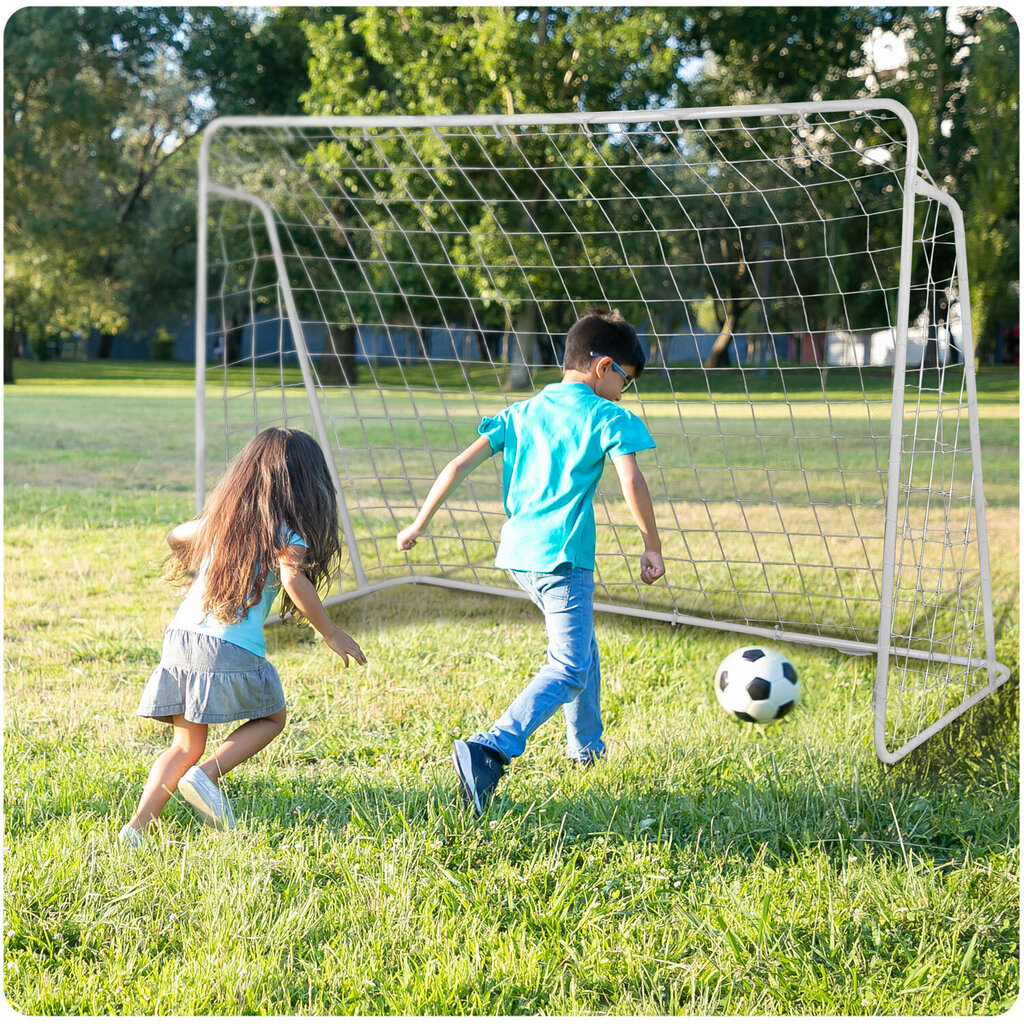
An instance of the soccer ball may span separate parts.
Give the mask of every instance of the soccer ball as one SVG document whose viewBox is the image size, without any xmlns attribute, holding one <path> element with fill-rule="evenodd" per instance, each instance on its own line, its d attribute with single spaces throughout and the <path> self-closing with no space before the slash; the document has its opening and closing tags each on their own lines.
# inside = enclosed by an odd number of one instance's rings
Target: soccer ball
<svg viewBox="0 0 1024 1024">
<path fill-rule="evenodd" d="M 794 666 L 784 655 L 770 648 L 758 645 L 740 648 L 729 654 L 721 663 L 715 677 L 715 691 L 718 701 L 725 710 L 737 718 L 747 722 L 767 723 L 781 718 L 796 705 L 800 690 L 798 675 Z"/>
</svg>

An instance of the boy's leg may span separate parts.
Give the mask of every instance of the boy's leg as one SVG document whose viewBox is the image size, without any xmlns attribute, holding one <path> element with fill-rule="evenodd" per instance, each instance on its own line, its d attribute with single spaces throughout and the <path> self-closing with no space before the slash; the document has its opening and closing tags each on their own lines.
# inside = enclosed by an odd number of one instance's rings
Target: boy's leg
<svg viewBox="0 0 1024 1024">
<path fill-rule="evenodd" d="M 517 581 L 544 611 L 548 639 L 547 662 L 513 701 L 490 730 L 475 735 L 469 740 L 498 750 L 507 761 L 522 754 L 528 737 L 561 707 L 574 700 L 587 687 L 596 646 L 593 641 L 593 573 L 587 570 L 573 569 L 566 572 L 515 574 Z"/>
<path fill-rule="evenodd" d="M 605 747 L 602 739 L 603 729 L 600 705 L 600 688 L 601 678 L 599 653 L 596 638 L 592 637 L 591 664 L 585 688 L 571 701 L 565 704 L 563 708 L 566 726 L 567 753 L 570 759 L 587 764 L 604 753 Z"/>
</svg>

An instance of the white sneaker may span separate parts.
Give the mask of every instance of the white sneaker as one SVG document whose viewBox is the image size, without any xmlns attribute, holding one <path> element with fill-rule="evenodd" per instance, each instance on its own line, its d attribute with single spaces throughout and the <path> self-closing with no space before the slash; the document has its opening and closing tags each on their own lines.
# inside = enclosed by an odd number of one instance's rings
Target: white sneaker
<svg viewBox="0 0 1024 1024">
<path fill-rule="evenodd" d="M 132 848 L 138 848 L 144 845 L 147 841 L 145 836 L 129 824 L 125 824 L 120 830 L 118 834 L 118 838 L 121 843 Z"/>
<path fill-rule="evenodd" d="M 218 786 L 196 765 L 187 771 L 178 783 L 178 792 L 200 815 L 208 826 L 215 829 L 226 830 L 235 828 L 235 820 L 228 800 Z"/>
</svg>

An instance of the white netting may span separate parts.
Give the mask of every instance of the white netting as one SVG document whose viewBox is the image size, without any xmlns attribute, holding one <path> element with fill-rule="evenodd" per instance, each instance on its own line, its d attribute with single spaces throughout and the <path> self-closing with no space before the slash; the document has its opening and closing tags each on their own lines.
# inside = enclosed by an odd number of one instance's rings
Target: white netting
<svg viewBox="0 0 1024 1024">
<path fill-rule="evenodd" d="M 505 590 L 510 582 L 492 563 L 503 516 L 498 459 L 462 484 L 410 558 L 395 550 L 394 535 L 411 519 L 440 468 L 473 439 L 480 417 L 557 379 L 564 332 L 589 304 L 617 307 L 638 329 L 651 356 L 630 406 L 644 418 L 659 447 L 641 456 L 661 527 L 668 576 L 652 589 L 637 578 L 638 536 L 610 470 L 598 493 L 597 598 L 606 605 L 638 613 L 885 654 L 889 658 L 884 732 L 887 748 L 901 750 L 995 680 L 985 633 L 987 572 L 970 405 L 953 221 L 945 204 L 905 193 L 912 150 L 902 118 L 892 110 L 806 110 L 737 115 L 663 112 L 548 123 L 472 119 L 353 121 L 236 119 L 220 124 L 209 143 L 208 354 L 223 386 L 206 419 L 211 479 L 258 428 L 286 423 L 324 432 L 346 508 L 353 563 L 339 581 L 340 596 L 409 576 Z M 893 399 L 903 402 L 891 584 L 891 630 L 880 638 Z M 909 304 L 905 373 L 894 376 L 901 281 Z M 902 256 L 905 203 L 912 206 L 909 267 Z M 296 340 L 310 355 L 304 371 L 297 360 Z"/>
</svg>

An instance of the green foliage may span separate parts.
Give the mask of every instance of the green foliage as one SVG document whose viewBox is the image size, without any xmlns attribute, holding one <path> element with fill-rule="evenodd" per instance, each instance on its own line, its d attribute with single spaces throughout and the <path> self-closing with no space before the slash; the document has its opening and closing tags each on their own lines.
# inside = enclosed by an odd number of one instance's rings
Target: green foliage
<svg viewBox="0 0 1024 1024">
<path fill-rule="evenodd" d="M 676 37 L 670 12 L 653 9 L 641 14 L 629 8 L 439 8 L 403 7 L 398 14 L 380 7 L 345 13 L 309 31 L 312 59 L 306 109 L 309 114 L 435 114 L 471 111 L 478 113 L 536 113 L 570 110 L 632 109 L 652 103 L 677 104 L 683 92 L 675 73 L 686 44 Z"/>
<path fill-rule="evenodd" d="M 28 7 L 15 11 L 5 25 L 5 327 L 24 333 L 40 352 L 51 339 L 96 329 L 103 335 L 191 305 L 194 280 L 194 136 L 210 118 L 220 113 L 417 114 L 586 111 L 844 98 L 866 93 L 863 42 L 876 26 L 905 33 L 911 57 L 906 80 L 884 81 L 876 88 L 907 103 L 922 127 L 923 154 L 934 176 L 963 206 L 967 227 L 975 326 L 984 352 L 996 327 L 1014 321 L 1019 257 L 1017 28 L 1009 14 L 998 8 L 959 9 L 964 28 L 946 26 L 947 8 L 751 7 L 218 8 L 188 7 Z M 439 269 L 434 287 L 445 294 L 497 294 L 506 283 L 473 270 L 478 256 L 529 262 L 539 279 L 522 282 L 523 295 L 550 269 L 540 241 L 523 236 L 513 251 L 495 241 L 501 213 L 462 206 L 462 224 L 452 208 L 436 226 L 459 229 L 462 271 Z M 741 299 L 751 289 L 748 269 L 720 273 L 713 322 L 756 329 L 757 306 Z M 580 151 L 567 151 L 568 170 L 549 179 L 557 194 L 572 200 L 594 169 Z M 511 319 L 544 314 L 515 294 L 486 308 L 481 326 L 500 329 Z M 542 138 L 496 139 L 486 156 L 498 158 L 512 144 L 542 168 L 547 158 Z M 613 247 L 570 253 L 580 266 L 569 287 L 586 287 L 586 262 L 624 258 Z M 343 252 L 351 210 L 339 198 L 337 249 Z M 344 188 L 358 183 L 359 152 L 338 171 Z M 796 238 L 788 241 L 791 269 L 810 267 Z M 837 285 L 858 293 L 858 276 L 836 265 Z M 528 221 L 537 182 L 521 182 Z M 757 209 L 733 210 L 740 225 L 757 223 Z M 644 282 L 671 297 L 673 281 Z M 854 234 L 838 241 L 854 252 L 863 245 Z M 735 254 L 726 252 L 723 267 L 742 267 Z"/>
<path fill-rule="evenodd" d="M 191 306 L 194 283 L 194 135 L 218 112 L 298 110 L 298 96 L 305 87 L 304 13 L 291 8 L 275 14 L 252 9 L 26 7 L 14 12 L 5 26 L 5 326 L 25 334 L 39 351 L 51 338 L 95 329 L 105 336 L 125 328 L 132 318 L 144 323 L 161 314 L 183 312 Z"/>
<path fill-rule="evenodd" d="M 895 29 L 905 34 L 910 58 L 905 79 L 884 86 L 882 93 L 901 100 L 913 113 L 920 129 L 923 159 L 938 185 L 958 200 L 964 212 L 973 325 L 977 351 L 982 356 L 992 351 L 996 326 L 1014 324 L 1019 318 L 1019 29 L 1009 12 L 998 7 L 955 9 L 961 25 L 947 23 L 950 7 L 892 8 Z"/>
<path fill-rule="evenodd" d="M 758 260 L 781 255 L 799 293 L 819 300 L 774 305 L 776 330 L 819 330 L 870 317 L 880 302 L 894 303 L 877 284 L 894 277 L 901 219 L 890 214 L 892 184 L 862 160 L 836 169 L 854 185 L 820 195 L 830 222 L 827 238 L 783 225 L 801 224 L 808 214 L 787 207 L 787 185 L 758 163 L 727 170 L 720 160 L 743 156 L 751 141 L 739 133 L 712 148 L 695 133 L 682 145 L 695 164 L 715 166 L 714 197 L 699 198 L 706 183 L 695 181 L 695 198 L 674 214 L 719 231 L 715 252 L 702 252 L 704 270 L 693 264 L 694 239 L 683 230 L 656 252 L 645 250 L 644 226 L 614 200 L 634 179 L 599 186 L 608 201 L 588 207 L 573 203 L 599 181 L 602 160 L 621 168 L 642 157 L 657 170 L 661 140 L 641 137 L 635 154 L 609 140 L 598 161 L 582 144 L 553 153 L 542 133 L 496 133 L 493 141 L 425 143 L 415 158 L 393 137 L 320 148 L 318 174 L 343 185 L 332 215 L 342 227 L 337 241 L 352 252 L 351 266 L 370 276 L 370 300 L 363 282 L 353 279 L 351 316 L 392 315 L 404 322 L 438 316 L 429 293 L 479 295 L 490 301 L 481 312 L 446 311 L 449 320 L 496 331 L 513 321 L 521 338 L 559 317 L 534 295 L 595 293 L 587 267 L 671 265 L 671 272 L 643 277 L 643 295 L 666 315 L 658 328 L 670 331 L 690 322 L 678 295 L 703 293 L 702 327 L 730 332 L 761 329 L 764 314 L 754 297 L 762 283 L 752 280 Z M 1012 79 L 1012 47 L 939 31 L 946 9 L 827 8 L 602 9 L 537 8 L 349 10 L 311 29 L 310 88 L 304 103 L 309 114 L 378 114 L 517 113 L 850 98 L 865 92 L 865 42 L 873 28 L 914 29 L 909 83 L 896 90 L 924 125 L 926 161 L 938 161 L 938 177 L 964 204 L 982 272 L 999 259 L 1000 285 L 974 284 L 982 323 L 992 294 L 1006 295 L 1016 267 L 1015 231 L 1003 224 L 1014 208 L 1014 174 L 992 198 L 972 201 L 985 186 L 948 178 L 958 156 L 971 159 L 956 126 L 950 146 L 942 145 L 936 110 L 963 119 L 965 109 L 988 110 L 982 89 L 973 98 L 966 86 L 976 68 L 988 67 L 990 83 Z M 457 239 L 435 262 L 426 282 L 403 233 L 388 226 L 413 226 L 416 214 L 407 198 L 420 192 L 416 158 L 435 169 L 451 164 L 540 167 L 542 175 L 507 174 L 511 203 L 482 203 L 466 183 L 441 175 L 437 184 L 453 202 L 430 207 L 438 237 Z M 359 221 L 346 196 L 371 188 L 389 199 L 388 209 L 365 217 L 376 237 L 347 238 L 345 228 Z M 979 145 L 996 164 L 1014 164 L 1013 132 L 995 133 L 999 153 L 978 121 Z M 915 260 L 915 274 L 951 275 L 951 258 L 942 246 Z M 591 244 L 592 231 L 610 225 L 625 231 L 631 248 Z M 566 240 L 557 283 L 551 255 L 535 228 Z M 849 142 L 867 149 L 886 140 L 867 126 L 848 128 Z M 360 171 L 382 157 L 408 171 L 391 177 Z M 394 292 L 425 296 L 399 311 L 387 307 Z M 773 153 L 799 147 L 795 140 L 758 140 Z M 1015 90 L 1003 89 L 1009 124 L 1016 125 Z M 628 280 L 617 301 L 636 318 Z M 646 199 L 650 221 L 658 222 L 658 198 Z M 922 80 L 938 66 L 934 96 Z M 869 246 L 881 262 L 858 258 Z M 773 195 L 770 210 L 756 193 Z M 833 258 L 820 259 L 823 243 Z"/>
<path fill-rule="evenodd" d="M 83 265 L 88 265 L 88 254 L 60 250 L 57 245 L 22 247 L 16 243 L 6 249 L 4 263 L 5 283 L 4 328 L 18 331 L 27 337 L 37 358 L 47 358 L 50 339 L 65 338 L 83 327 L 94 327 L 105 333 L 113 333 L 127 326 L 126 314 L 109 279 L 93 280 Z"/>
<path fill-rule="evenodd" d="M 188 42 L 184 64 L 203 85 L 218 115 L 261 114 L 302 114 L 301 97 L 308 86 L 309 47 L 306 36 L 307 28 L 334 16 L 331 8 L 289 7 L 267 8 L 196 7 L 187 9 Z"/>
<path fill-rule="evenodd" d="M 879 273 L 865 258 L 840 270 L 821 257 L 822 234 L 800 229 L 810 212 L 786 207 L 794 183 L 818 173 L 813 160 L 798 160 L 785 171 L 749 159 L 753 141 L 744 131 L 712 140 L 696 125 L 664 133 L 654 129 L 592 145 L 583 133 L 501 130 L 472 137 L 457 132 L 409 143 L 387 131 L 322 144 L 306 164 L 336 198 L 330 211 L 339 246 L 352 256 L 339 262 L 346 307 L 338 315 L 426 322 L 439 319 L 436 296 L 482 296 L 484 305 L 446 302 L 440 319 L 496 331 L 514 322 L 519 338 L 561 333 L 571 309 L 604 289 L 594 268 L 617 269 L 615 300 L 626 316 L 644 325 L 651 308 L 663 310 L 654 329 L 673 331 L 689 324 L 693 314 L 679 296 L 708 296 L 698 314 L 717 327 L 758 329 L 763 321 L 750 261 L 785 252 L 787 270 L 802 295 L 835 295 L 837 273 L 848 291 L 846 312 L 880 301 L 863 280 Z M 659 9 L 458 9 L 404 8 L 398 17 L 376 8 L 337 17 L 310 31 L 312 54 L 307 110 L 312 114 L 590 111 L 725 102 L 744 97 L 734 82 L 757 78 L 757 49 L 764 37 L 786 33 L 783 57 L 791 79 L 772 74 L 764 99 L 803 97 L 809 65 L 827 79 L 845 81 L 868 21 L 847 11 L 799 13 L 720 11 L 698 22 L 686 11 Z M 863 251 L 866 221 L 888 197 L 870 194 L 871 185 L 822 200 L 845 223 L 853 251 Z M 772 314 L 778 330 L 823 330 L 837 312 L 808 302 L 779 304 Z M 781 130 L 761 133 L 756 143 L 767 151 L 797 154 L 803 143 Z M 460 168 L 495 168 L 483 196 Z M 389 201 L 375 210 L 348 198 L 371 191 Z M 845 161 L 841 173 L 868 178 L 863 166 Z M 636 267 L 665 267 L 660 273 L 637 274 Z M 688 77 L 679 71 L 697 62 L 701 69 Z M 876 219 L 870 232 L 880 237 L 884 230 Z M 654 229 L 679 222 L 679 231 Z"/>
<path fill-rule="evenodd" d="M 652 102 L 679 103 L 684 90 L 675 73 L 685 45 L 675 38 L 668 13 L 652 10 L 640 15 L 630 9 L 402 8 L 399 13 L 373 8 L 341 14 L 309 30 L 312 57 L 306 107 L 310 114 L 433 114 L 460 111 L 508 113 L 635 108 Z M 373 186 L 397 201 L 396 209 L 368 215 L 376 236 L 348 237 L 343 227 L 362 223 L 342 192 L 331 215 L 343 228 L 341 244 L 352 248 L 353 310 L 358 316 L 384 304 L 384 317 L 407 311 L 387 307 L 393 275 L 399 275 L 402 291 L 426 296 L 410 303 L 414 321 L 429 322 L 438 315 L 430 294 L 483 296 L 485 307 L 449 309 L 452 319 L 499 331 L 516 318 L 529 325 L 556 315 L 534 303 L 534 294 L 551 294 L 545 283 L 555 272 L 545 240 L 531 228 L 552 231 L 571 229 L 565 209 L 544 201 L 556 194 L 572 209 L 574 198 L 584 195 L 597 163 L 582 138 L 557 158 L 542 134 L 501 134 L 490 140 L 447 139 L 425 144 L 420 158 L 434 167 L 477 161 L 499 165 L 514 163 L 545 168 L 546 175 L 522 172 L 507 175 L 508 198 L 525 198 L 525 206 L 482 202 L 465 176 L 442 174 L 447 203 L 433 206 L 431 226 L 441 238 L 454 238 L 450 252 L 433 258 L 429 281 L 416 261 L 408 260 L 407 242 L 400 232 L 386 231 L 390 217 L 408 220 L 416 211 L 403 209 L 403 200 L 422 187 L 422 174 L 413 169 L 387 179 L 361 170 L 382 152 L 397 165 L 409 164 L 400 142 L 384 137 L 365 144 L 324 145 L 318 153 L 321 174 L 351 191 Z M 573 251 L 579 270 L 562 274 L 571 295 L 586 290 L 588 262 L 626 259 L 610 242 L 606 251 Z M 591 221 L 607 225 L 608 211 L 593 207 L 573 215 L 582 232 Z M 369 267 L 371 296 L 359 278 Z M 374 259 L 380 251 L 390 262 Z"/>
<path fill-rule="evenodd" d="M 1019 29 L 1008 12 L 995 8 L 987 10 L 977 29 L 977 43 L 972 47 L 973 65 L 964 101 L 963 120 L 968 142 L 959 187 L 967 197 L 965 213 L 968 263 L 974 331 L 982 355 L 991 350 L 993 331 L 986 328 L 1015 323 L 1019 316 L 1019 289 L 1011 286 L 1019 277 L 1019 136 Z"/>
<path fill-rule="evenodd" d="M 816 7 L 715 7 L 699 12 L 684 12 L 682 30 L 699 36 L 706 63 L 694 85 L 702 105 L 741 103 L 798 102 L 810 99 L 829 100 L 851 98 L 857 94 L 857 81 L 848 74 L 860 67 L 864 59 L 861 45 L 876 23 L 887 16 L 879 9 L 820 6 Z"/>
<path fill-rule="evenodd" d="M 22 331 L 37 347 L 51 336 L 92 325 L 115 329 L 124 323 L 125 311 L 103 269 L 115 247 L 107 226 L 96 219 L 97 210 L 105 203 L 104 188 L 113 168 L 112 148 L 102 137 L 110 131 L 111 111 L 127 103 L 127 83 L 108 73 L 110 63 L 100 32 L 84 31 L 81 17 L 71 8 L 24 8 L 13 15 L 5 27 L 5 274 L 5 327 Z"/>
</svg>

